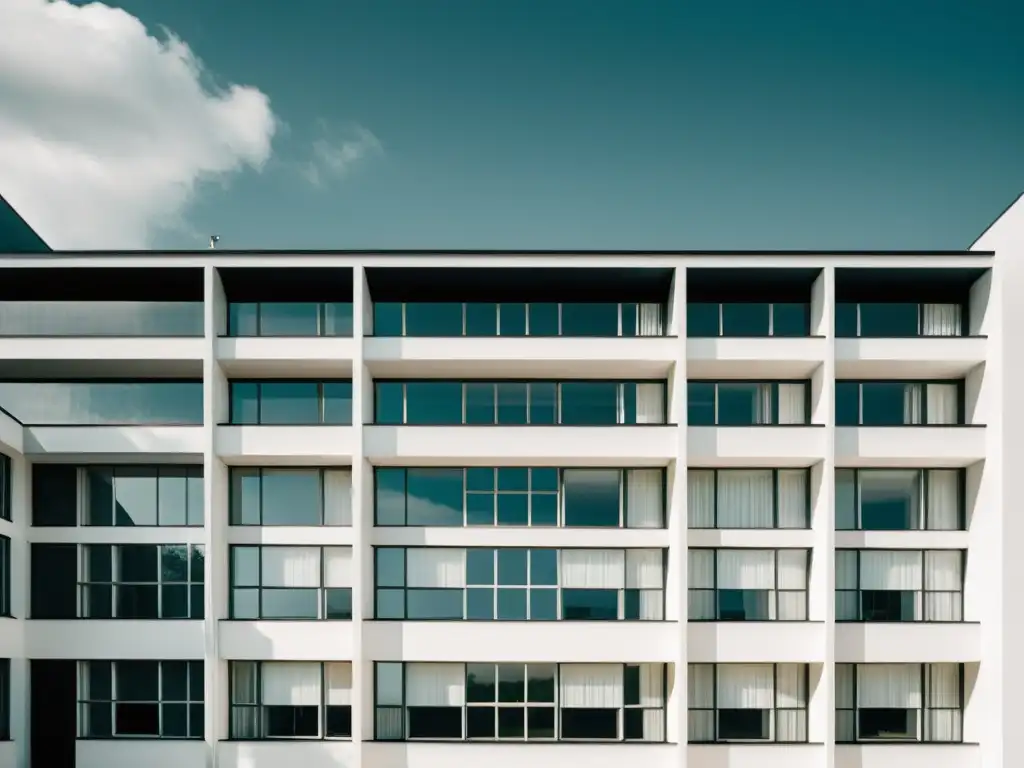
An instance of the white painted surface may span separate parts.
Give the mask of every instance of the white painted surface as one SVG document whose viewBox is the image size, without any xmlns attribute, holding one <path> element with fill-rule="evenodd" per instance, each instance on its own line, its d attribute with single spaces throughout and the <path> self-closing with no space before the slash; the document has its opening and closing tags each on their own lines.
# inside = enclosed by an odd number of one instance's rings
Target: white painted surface
<svg viewBox="0 0 1024 768">
<path fill-rule="evenodd" d="M 246 621 L 224 620 L 219 622 L 219 645 L 221 658 L 235 660 L 265 660 L 269 659 L 325 661 L 338 660 L 352 660 L 353 630 L 352 621 Z"/>
<path fill-rule="evenodd" d="M 215 342 L 217 360 L 225 374 L 232 378 L 287 377 L 340 377 L 349 378 L 352 374 L 352 362 L 358 342 L 350 337 L 282 338 L 266 337 L 244 338 L 228 338 L 218 337 Z"/>
<path fill-rule="evenodd" d="M 896 426 L 892 427 L 836 427 L 835 446 L 837 467 L 963 467 L 985 458 L 987 438 L 985 426 Z"/>
<path fill-rule="evenodd" d="M 778 663 L 791 662 L 800 663 L 823 662 L 825 652 L 825 626 L 821 621 L 803 622 L 694 622 L 687 625 L 688 660 L 692 662 L 745 663 Z"/>
<path fill-rule="evenodd" d="M 590 768 L 620 768 L 624 765 L 642 766 L 646 768 L 672 768 L 678 764 L 678 745 L 648 744 L 559 744 L 407 743 L 401 744 L 367 743 L 362 746 L 364 764 L 392 768 L 450 768 L 454 766 L 487 766 L 491 768 L 565 768 L 569 766 L 586 766 Z"/>
<path fill-rule="evenodd" d="M 835 653 L 837 662 L 880 662 L 903 663 L 976 662 L 981 661 L 981 628 L 978 623 L 970 622 L 944 623 L 839 623 L 836 627 Z"/>
<path fill-rule="evenodd" d="M 828 344 L 827 338 L 780 338 L 759 339 L 745 338 L 691 338 L 686 341 L 688 376 L 693 379 L 740 379 L 758 377 L 765 379 L 809 379 L 812 373 L 824 360 Z"/>
<path fill-rule="evenodd" d="M 165 740 L 139 739 L 135 740 L 79 740 L 76 744 L 76 768 L 163 768 L 200 768 L 205 765 L 207 750 L 206 742 L 193 740 Z"/>
<path fill-rule="evenodd" d="M 204 454 L 204 428 L 200 426 L 139 426 L 37 426 L 25 428 L 25 453 L 32 461 L 64 461 L 73 460 L 87 463 L 99 461 L 133 463 L 149 462 L 172 463 L 193 463 Z"/>
<path fill-rule="evenodd" d="M 971 369 L 985 361 L 988 353 L 988 339 L 977 337 L 921 337 L 917 338 L 836 338 L 835 343 L 837 377 L 852 379 L 888 378 L 944 379 L 963 378 Z"/>
<path fill-rule="evenodd" d="M 31 658 L 48 659 L 70 658 L 83 660 L 96 659 L 142 659 L 186 660 L 203 658 L 203 622 L 167 620 L 89 620 L 29 620 L 25 622 L 26 647 Z"/>
<path fill-rule="evenodd" d="M 895 744 L 891 745 L 837 745 L 835 755 L 835 768 L 980 768 L 987 764 L 983 762 L 983 753 L 978 744 L 957 744 L 943 745 L 921 744 Z"/>
<path fill-rule="evenodd" d="M 357 747 L 350 742 L 331 741 L 306 742 L 296 740 L 269 742 L 222 742 L 216 745 L 217 765 L 223 768 L 358 768 L 362 765 L 357 756 Z M 380 763 L 390 768 L 391 763 Z"/>
<path fill-rule="evenodd" d="M 687 765 L 693 768 L 816 768 L 822 765 L 827 756 L 825 746 L 818 744 L 778 745 L 735 744 L 717 744 L 713 745 L 688 745 L 687 750 Z"/>
<path fill-rule="evenodd" d="M 699 426 L 688 428 L 687 456 L 692 467 L 806 467 L 823 460 L 830 435 L 829 431 L 821 426 L 763 426 L 741 427 L 710 427 Z"/>
<path fill-rule="evenodd" d="M 349 426 L 321 425 L 305 426 L 276 425 L 251 425 L 247 426 L 216 426 L 215 447 L 218 458 L 230 465 L 270 465 L 317 466 L 350 465 L 358 449 L 353 428 Z"/>
</svg>

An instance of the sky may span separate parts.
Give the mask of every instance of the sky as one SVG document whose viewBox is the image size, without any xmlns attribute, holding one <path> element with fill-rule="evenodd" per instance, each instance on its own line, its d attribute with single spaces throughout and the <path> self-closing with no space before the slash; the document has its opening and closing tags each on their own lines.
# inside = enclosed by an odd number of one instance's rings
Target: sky
<svg viewBox="0 0 1024 768">
<path fill-rule="evenodd" d="M 1018 0 L 860 0 L 851 3 L 802 0 L 278 0 L 128 0 L 99 3 L 0 0 L 0 62 L 0 192 L 55 249 L 205 248 L 209 234 L 219 234 L 221 248 L 314 249 L 954 249 L 966 247 L 1024 188 L 1024 4 Z"/>
</svg>

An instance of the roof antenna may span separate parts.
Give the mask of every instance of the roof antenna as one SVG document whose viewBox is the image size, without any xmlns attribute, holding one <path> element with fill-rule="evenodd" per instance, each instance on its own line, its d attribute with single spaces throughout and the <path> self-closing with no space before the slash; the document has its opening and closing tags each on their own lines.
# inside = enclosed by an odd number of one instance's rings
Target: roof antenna
<svg viewBox="0 0 1024 768">
<path fill-rule="evenodd" d="M 216 249 L 218 243 L 220 239 L 220 235 L 211 235 L 209 239 L 209 249 Z"/>
</svg>

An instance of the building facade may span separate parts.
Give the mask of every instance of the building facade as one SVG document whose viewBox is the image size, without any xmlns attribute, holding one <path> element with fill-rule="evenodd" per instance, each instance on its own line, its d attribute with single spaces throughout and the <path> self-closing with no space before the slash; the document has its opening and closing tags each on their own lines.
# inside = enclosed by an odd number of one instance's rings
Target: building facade
<svg viewBox="0 0 1024 768">
<path fill-rule="evenodd" d="M 1024 204 L 1017 202 L 967 251 L 936 253 L 95 253 L 15 254 L 0 260 L 0 610 L 0 766 L 426 768 L 456 765 L 739 768 L 986 768 L 1024 763 L 1024 745 L 1014 736 L 1016 682 L 1024 682 L 1024 635 L 1012 595 L 1024 577 L 1018 472 L 1024 411 L 1011 394 L 1024 373 L 1013 330 L 1024 326 Z"/>
</svg>

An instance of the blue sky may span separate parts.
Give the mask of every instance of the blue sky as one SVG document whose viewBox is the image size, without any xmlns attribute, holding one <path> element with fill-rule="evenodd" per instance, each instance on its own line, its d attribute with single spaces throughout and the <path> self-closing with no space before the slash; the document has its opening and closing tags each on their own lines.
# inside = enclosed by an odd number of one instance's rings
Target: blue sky
<svg viewBox="0 0 1024 768">
<path fill-rule="evenodd" d="M 200 188 L 186 211 L 189 228 L 160 233 L 157 247 L 200 248 L 199 233 L 218 232 L 225 248 L 866 248 L 964 248 L 1024 187 L 1024 4 L 1018 0 L 861 0 L 857 2 L 766 0 L 417 0 L 257 2 L 237 0 L 127 0 L 115 3 L 157 32 L 163 24 L 191 47 L 215 82 L 249 84 L 263 91 L 284 128 L 273 139 L 273 155 L 260 172 L 248 170 Z M 316 185 L 298 171 L 316 140 L 339 142 L 363 135 L 379 141 L 343 174 L 327 175 Z"/>
</svg>

